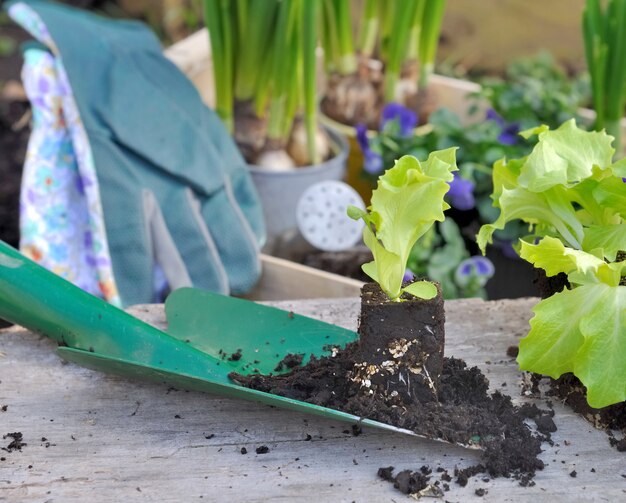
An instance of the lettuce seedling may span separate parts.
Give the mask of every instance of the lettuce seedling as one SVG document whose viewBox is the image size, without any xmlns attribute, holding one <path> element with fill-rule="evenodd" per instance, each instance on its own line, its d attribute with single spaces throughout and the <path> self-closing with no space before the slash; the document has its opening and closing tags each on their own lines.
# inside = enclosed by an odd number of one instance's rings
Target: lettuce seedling
<svg viewBox="0 0 626 503">
<path fill-rule="evenodd" d="M 530 154 L 524 158 L 498 161 L 494 166 L 494 206 L 500 209 L 500 216 L 494 223 L 480 228 L 478 243 L 483 252 L 495 230 L 502 229 L 507 222 L 518 219 L 529 224 L 530 236 L 521 240 L 520 256 L 537 267 L 545 269 L 547 277 L 565 273 L 571 287 L 542 301 L 535 306 L 529 334 L 521 341 L 518 362 L 521 369 L 555 377 L 571 371 L 586 386 L 588 404 L 597 408 L 626 400 L 626 287 L 619 284 L 626 269 L 626 261 L 616 262 L 618 252 L 626 250 L 626 186 L 622 178 L 626 176 L 626 160 L 613 163 L 612 137 L 603 132 L 587 132 L 578 128 L 572 119 L 552 132 L 545 125 L 523 133 L 527 137 L 538 135 L 538 141 Z"/>
<path fill-rule="evenodd" d="M 587 389 L 587 399 L 590 406 L 599 408 L 626 400 L 626 286 L 620 286 L 621 276 L 626 273 L 626 261 L 608 263 L 603 259 L 601 249 L 596 249 L 591 253 L 566 247 L 560 240 L 552 237 L 544 237 L 536 245 L 522 240 L 520 252 L 521 257 L 546 271 L 547 276 L 565 273 L 572 288 L 563 290 L 540 302 L 533 308 L 534 316 L 530 321 L 531 330 L 527 336 L 520 341 L 518 360 L 521 369 L 557 378 L 564 373 L 570 372 L 577 376 Z"/>
<path fill-rule="evenodd" d="M 492 239 L 493 233 L 512 220 L 521 220 L 529 224 L 530 234 L 529 243 L 544 236 L 555 237 L 570 248 L 589 252 L 599 249 L 603 258 L 614 262 L 618 251 L 626 249 L 626 187 L 622 179 L 626 174 L 626 159 L 613 164 L 612 137 L 603 132 L 589 132 L 579 129 L 573 119 L 552 131 L 545 125 L 521 133 L 527 138 L 537 135 L 538 141 L 529 156 L 518 159 L 496 161 L 493 170 L 493 205 L 501 210 L 498 219 L 491 224 L 482 226 L 477 237 L 478 244 L 483 252 Z"/>
<path fill-rule="evenodd" d="M 403 279 L 411 250 L 416 241 L 428 231 L 436 221 L 444 221 L 444 211 L 450 207 L 444 200 L 444 195 L 448 192 L 456 166 L 456 147 L 431 153 L 426 161 L 421 162 L 412 156 L 404 156 L 397 160 L 394 167 L 388 170 L 379 178 L 377 187 L 372 193 L 371 204 L 366 211 L 352 206 L 348 207 L 348 215 L 355 220 L 362 219 L 365 223 L 363 234 L 364 242 L 373 253 L 374 261 L 362 265 L 363 271 L 378 284 L 391 300 L 399 301 L 402 293 L 406 292 L 418 298 L 431 299 L 437 295 L 437 287 L 431 281 L 417 281 L 402 289 Z"/>
</svg>

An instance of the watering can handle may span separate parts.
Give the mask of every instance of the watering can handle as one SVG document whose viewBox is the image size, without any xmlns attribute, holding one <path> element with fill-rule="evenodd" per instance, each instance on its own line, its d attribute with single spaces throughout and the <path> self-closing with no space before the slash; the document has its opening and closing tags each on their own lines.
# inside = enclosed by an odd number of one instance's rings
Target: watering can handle
<svg viewBox="0 0 626 503">
<path fill-rule="evenodd" d="M 165 334 L 98 298 L 87 293 L 20 254 L 17 250 L 0 240 L 0 317 L 36 332 L 42 333 L 62 344 L 79 349 L 90 350 L 95 344 L 108 346 L 119 344 L 122 337 L 136 336 L 139 332 L 158 337 Z"/>
</svg>

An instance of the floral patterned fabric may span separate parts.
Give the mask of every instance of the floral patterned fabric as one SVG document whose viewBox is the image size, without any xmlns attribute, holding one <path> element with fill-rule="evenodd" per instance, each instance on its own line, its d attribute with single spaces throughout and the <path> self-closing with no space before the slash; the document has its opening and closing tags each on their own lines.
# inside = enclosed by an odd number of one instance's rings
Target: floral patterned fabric
<svg viewBox="0 0 626 503">
<path fill-rule="evenodd" d="M 121 305 L 113 273 L 106 234 L 98 184 L 92 153 L 60 55 L 47 29 L 37 14 L 27 4 L 17 3 L 9 7 L 9 15 L 49 49 L 32 48 L 25 50 L 25 62 L 22 76 L 25 88 L 33 108 L 33 130 L 29 143 L 23 175 L 20 209 L 21 249 L 22 253 L 85 290 L 116 305 Z"/>
</svg>

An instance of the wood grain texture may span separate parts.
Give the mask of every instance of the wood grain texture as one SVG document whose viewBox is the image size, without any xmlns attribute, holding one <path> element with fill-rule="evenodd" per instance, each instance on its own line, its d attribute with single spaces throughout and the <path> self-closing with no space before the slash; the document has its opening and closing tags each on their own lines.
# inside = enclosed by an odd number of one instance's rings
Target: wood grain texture
<svg viewBox="0 0 626 503">
<path fill-rule="evenodd" d="M 0 416 L 0 435 L 21 430 L 28 445 L 20 452 L 0 452 L 0 502 L 184 501 L 330 501 L 335 502 L 412 501 L 375 476 L 379 467 L 392 465 L 399 469 L 417 469 L 424 464 L 452 469 L 476 462 L 479 454 L 448 445 L 369 429 L 359 436 L 344 433 L 345 425 L 333 421 L 276 409 L 253 403 L 170 389 L 165 386 L 131 382 L 64 363 L 56 356 L 51 340 L 19 328 L 0 330 L 0 404 L 8 407 Z M 537 475 L 535 487 L 524 488 L 508 478 L 483 483 L 479 478 L 463 489 L 451 482 L 446 501 L 624 501 L 626 466 L 624 455 L 609 447 L 606 435 L 555 403 L 557 431 L 553 436 L 556 444 L 541 455 L 548 467 Z M 472 365 L 478 365 L 490 379 L 492 389 L 501 389 L 520 401 L 520 372 L 504 352 L 525 333 L 534 298 L 509 301 L 464 300 L 447 302 L 447 355 L 462 356 Z M 273 303 L 283 308 L 355 329 L 359 307 L 356 298 Z M 157 325 L 164 326 L 162 306 L 136 307 L 133 313 Z M 271 450 L 266 454 L 255 454 L 255 448 L 264 444 Z M 473 494 L 477 487 L 489 490 L 482 499 Z M 576 479 L 568 474 L 576 469 Z"/>
</svg>

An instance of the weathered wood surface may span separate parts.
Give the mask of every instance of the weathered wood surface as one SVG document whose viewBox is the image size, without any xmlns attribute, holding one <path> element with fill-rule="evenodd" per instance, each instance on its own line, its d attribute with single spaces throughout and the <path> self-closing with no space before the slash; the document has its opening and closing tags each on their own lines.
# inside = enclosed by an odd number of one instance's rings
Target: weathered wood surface
<svg viewBox="0 0 626 503">
<path fill-rule="evenodd" d="M 343 433 L 347 426 L 327 419 L 284 411 L 253 403 L 220 398 L 206 394 L 171 390 L 165 386 L 133 382 L 63 363 L 55 353 L 53 342 L 17 327 L 0 331 L 0 404 L 8 407 L 0 416 L 0 434 L 21 431 L 27 444 L 21 452 L 0 452 L 0 502 L 175 501 L 330 501 L 335 502 L 412 501 L 375 476 L 379 467 L 392 465 L 399 469 L 418 469 L 423 463 L 452 470 L 478 461 L 477 453 L 448 445 L 369 429 L 359 436 Z M 535 487 L 521 488 L 514 480 L 472 481 L 464 489 L 451 482 L 446 501 L 623 501 L 626 497 L 626 458 L 609 446 L 606 436 L 557 403 L 555 445 L 541 454 L 547 468 L 537 474 Z M 525 333 L 534 298 L 511 301 L 453 301 L 447 303 L 447 355 L 463 356 L 471 365 L 478 365 L 489 378 L 493 389 L 502 389 L 520 401 L 520 374 L 505 351 Z M 327 301 L 280 302 L 281 307 L 356 329 L 358 306 L 356 298 Z M 157 325 L 163 325 L 162 306 L 151 306 L 134 312 Z M 271 450 L 266 454 L 255 454 L 255 448 L 264 444 Z M 473 493 L 478 487 L 489 490 L 481 499 Z M 569 475 L 575 469 L 576 479 Z"/>
</svg>

